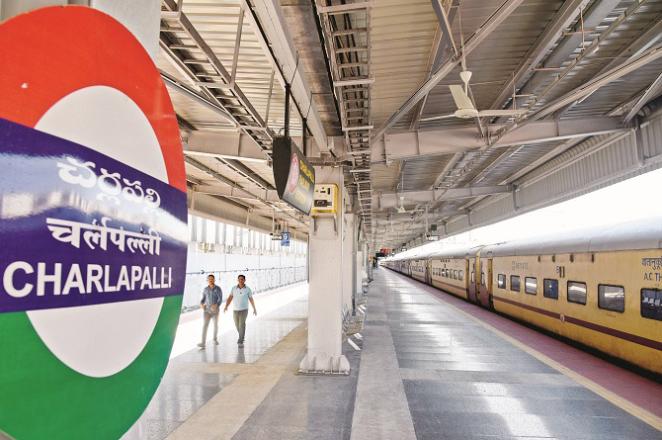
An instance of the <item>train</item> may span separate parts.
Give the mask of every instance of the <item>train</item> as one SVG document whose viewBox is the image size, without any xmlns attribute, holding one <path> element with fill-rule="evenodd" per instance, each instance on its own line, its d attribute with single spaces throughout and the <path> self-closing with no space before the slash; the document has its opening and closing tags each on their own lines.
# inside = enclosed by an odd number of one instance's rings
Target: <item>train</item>
<svg viewBox="0 0 662 440">
<path fill-rule="evenodd" d="M 514 240 L 474 246 L 450 245 L 434 251 L 395 255 L 382 260 L 381 265 L 465 300 L 581 344 L 652 373 L 659 379 L 662 373 L 662 220 L 658 218 L 600 228 L 582 229 L 528 239 Z"/>
</svg>

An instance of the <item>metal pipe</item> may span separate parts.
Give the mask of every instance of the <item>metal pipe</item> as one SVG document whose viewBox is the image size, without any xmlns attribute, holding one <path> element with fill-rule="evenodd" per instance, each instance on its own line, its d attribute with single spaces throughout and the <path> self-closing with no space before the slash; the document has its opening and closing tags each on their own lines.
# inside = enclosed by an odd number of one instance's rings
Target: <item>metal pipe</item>
<svg viewBox="0 0 662 440">
<path fill-rule="evenodd" d="M 290 87 L 291 87 L 289 83 L 286 83 L 285 88 L 285 107 L 284 112 L 285 110 L 284 121 L 284 133 L 285 137 L 289 137 L 289 125 L 290 121 L 289 108 L 290 94 L 291 92 Z"/>
</svg>

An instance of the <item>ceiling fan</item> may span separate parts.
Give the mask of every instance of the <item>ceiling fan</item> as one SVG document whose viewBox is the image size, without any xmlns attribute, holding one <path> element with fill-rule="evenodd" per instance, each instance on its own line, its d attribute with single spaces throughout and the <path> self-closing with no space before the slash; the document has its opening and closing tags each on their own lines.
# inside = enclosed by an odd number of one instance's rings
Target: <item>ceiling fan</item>
<svg viewBox="0 0 662 440">
<path fill-rule="evenodd" d="M 407 211 L 405 207 L 404 206 L 404 198 L 405 200 L 404 193 L 404 173 L 401 168 L 400 176 L 401 174 L 401 190 L 402 192 L 399 197 L 400 202 L 399 205 L 397 209 L 397 213 L 402 214 L 407 213 Z"/>
<path fill-rule="evenodd" d="M 448 86 L 457 109 L 454 113 L 424 118 L 419 119 L 421 122 L 432 121 L 450 118 L 470 119 L 480 117 L 496 117 L 519 116 L 525 113 L 526 109 L 501 109 L 477 110 L 470 96 L 469 82 L 472 76 L 472 72 L 467 69 L 464 47 L 464 41 L 462 32 L 461 15 L 458 15 L 459 20 L 461 44 L 461 66 L 462 70 L 459 75 L 464 85 L 454 84 Z"/>
<path fill-rule="evenodd" d="M 462 70 L 459 75 L 464 83 L 464 87 L 460 85 L 448 85 L 457 109 L 454 113 L 445 115 L 421 118 L 421 122 L 453 118 L 470 119 L 478 117 L 496 117 L 519 116 L 525 113 L 526 109 L 501 109 L 477 110 L 468 94 L 469 90 L 469 81 L 473 72 L 467 70 Z"/>
<path fill-rule="evenodd" d="M 408 213 L 404 206 L 404 196 L 401 195 L 400 198 L 400 203 L 397 209 L 397 212 L 400 214 Z"/>
</svg>

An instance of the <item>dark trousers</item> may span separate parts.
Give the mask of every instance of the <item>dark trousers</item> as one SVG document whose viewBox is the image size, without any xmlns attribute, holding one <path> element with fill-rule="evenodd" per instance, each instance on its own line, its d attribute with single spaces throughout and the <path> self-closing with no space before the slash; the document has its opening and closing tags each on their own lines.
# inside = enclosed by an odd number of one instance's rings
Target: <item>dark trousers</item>
<svg viewBox="0 0 662 440">
<path fill-rule="evenodd" d="M 238 343 L 243 343 L 245 334 L 246 326 L 246 320 L 248 313 L 248 309 L 244 310 L 238 310 L 240 311 L 235 310 L 233 313 L 234 322 L 239 335 L 238 339 Z"/>
</svg>

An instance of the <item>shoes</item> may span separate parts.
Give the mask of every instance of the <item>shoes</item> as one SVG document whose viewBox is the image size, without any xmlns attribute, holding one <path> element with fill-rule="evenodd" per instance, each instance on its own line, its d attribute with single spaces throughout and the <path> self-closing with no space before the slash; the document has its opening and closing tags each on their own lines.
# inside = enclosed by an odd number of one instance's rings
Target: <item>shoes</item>
<svg viewBox="0 0 662 440">
<path fill-rule="evenodd" d="M 219 343 L 218 339 L 214 339 L 214 343 L 215 345 L 219 345 Z"/>
<path fill-rule="evenodd" d="M 203 349 L 207 346 L 203 343 L 200 343 L 196 345 L 198 346 L 198 347 L 202 349 Z"/>
</svg>

